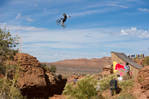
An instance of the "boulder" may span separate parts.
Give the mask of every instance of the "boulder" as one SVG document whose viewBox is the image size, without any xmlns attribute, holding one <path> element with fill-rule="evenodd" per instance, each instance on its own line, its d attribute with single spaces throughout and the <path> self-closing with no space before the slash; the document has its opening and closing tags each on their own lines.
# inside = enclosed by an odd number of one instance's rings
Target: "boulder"
<svg viewBox="0 0 149 99">
<path fill-rule="evenodd" d="M 103 71 L 101 73 L 102 76 L 107 76 L 113 73 L 112 66 L 111 65 L 107 65 L 103 67 Z"/>
</svg>

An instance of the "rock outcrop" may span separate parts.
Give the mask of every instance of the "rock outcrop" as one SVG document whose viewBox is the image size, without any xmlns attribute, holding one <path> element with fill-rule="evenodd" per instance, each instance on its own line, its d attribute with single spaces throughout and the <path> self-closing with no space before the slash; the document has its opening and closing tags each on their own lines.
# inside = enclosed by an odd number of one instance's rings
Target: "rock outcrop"
<svg viewBox="0 0 149 99">
<path fill-rule="evenodd" d="M 22 53 L 17 53 L 15 57 L 14 56 L 14 61 L 16 61 L 20 66 L 25 68 L 26 67 L 32 67 L 30 66 L 35 67 L 40 67 L 40 62 L 35 58 L 37 57 L 34 57 L 28 54 Z"/>
<path fill-rule="evenodd" d="M 139 73 L 138 77 L 138 81 L 141 86 L 140 85 L 142 92 L 142 93 L 146 95 L 147 99 L 149 99 L 149 66 L 146 66 L 140 70 Z"/>
<path fill-rule="evenodd" d="M 145 65 L 143 64 L 144 62 L 144 58 L 136 58 L 138 59 L 133 59 L 134 61 L 140 65 Z"/>
<path fill-rule="evenodd" d="M 34 96 L 35 97 L 47 97 L 48 95 L 47 91 L 48 91 L 47 83 L 45 79 L 45 75 L 44 71 L 40 66 L 40 64 L 36 58 L 27 54 L 21 53 L 17 53 L 15 57 L 14 56 L 14 60 L 18 65 L 21 71 L 19 73 L 18 81 L 17 81 L 18 83 L 17 84 L 19 88 L 20 88 L 23 95 L 29 97 L 29 98 Z"/>
<path fill-rule="evenodd" d="M 0 78 L 3 78 L 5 76 L 2 74 L 0 74 Z"/>
<path fill-rule="evenodd" d="M 50 98 L 48 99 L 67 99 L 65 96 L 61 95 L 56 95 Z"/>
<path fill-rule="evenodd" d="M 74 81 L 75 79 L 79 80 L 80 79 L 84 77 L 85 76 L 81 75 L 74 74 L 72 75 L 71 76 L 67 78 L 67 83 L 75 82 Z"/>
<path fill-rule="evenodd" d="M 48 72 L 43 68 L 41 66 L 40 62 L 34 57 L 30 55 L 22 53 L 18 53 L 14 58 L 15 61 L 18 65 L 21 71 L 20 70 L 17 84 L 20 89 L 21 89 L 21 93 L 28 98 L 39 97 L 37 98 L 41 97 L 45 99 L 49 97 L 49 96 L 53 96 L 55 94 L 61 94 L 65 85 L 66 81 L 66 80 L 59 77 L 49 72 Z"/>
<path fill-rule="evenodd" d="M 102 76 L 106 76 L 112 74 L 113 70 L 111 65 L 106 65 L 108 66 L 103 67 L 103 71 L 101 73 Z"/>
<path fill-rule="evenodd" d="M 62 92 L 64 88 L 67 81 L 68 80 L 61 77 L 63 76 L 59 75 L 58 76 L 49 72 L 46 72 L 47 77 L 48 75 L 48 79 L 50 82 L 49 81 L 50 84 L 48 86 L 49 88 L 48 92 L 49 90 L 49 96 L 53 96 L 55 94 L 59 95 L 63 93 Z"/>
</svg>

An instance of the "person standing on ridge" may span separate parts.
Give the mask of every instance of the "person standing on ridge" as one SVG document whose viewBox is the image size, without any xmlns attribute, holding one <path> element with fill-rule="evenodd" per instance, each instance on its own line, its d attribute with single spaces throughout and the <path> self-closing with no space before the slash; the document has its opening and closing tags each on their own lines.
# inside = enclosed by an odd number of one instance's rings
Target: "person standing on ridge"
<svg viewBox="0 0 149 99">
<path fill-rule="evenodd" d="M 126 63 L 125 67 L 124 67 L 126 71 L 128 78 L 130 78 L 130 68 L 129 63 Z"/>
</svg>

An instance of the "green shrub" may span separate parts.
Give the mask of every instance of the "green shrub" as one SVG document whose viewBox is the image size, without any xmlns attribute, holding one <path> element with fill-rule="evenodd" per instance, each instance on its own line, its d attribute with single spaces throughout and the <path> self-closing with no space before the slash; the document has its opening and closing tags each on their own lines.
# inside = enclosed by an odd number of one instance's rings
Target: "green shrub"
<svg viewBox="0 0 149 99">
<path fill-rule="evenodd" d="M 70 96 L 71 98 L 71 99 L 75 98 L 73 99 L 92 99 L 90 98 L 96 99 L 94 98 L 98 95 L 97 94 L 96 88 L 97 80 L 95 80 L 93 76 L 86 76 L 86 77 L 79 80 L 78 80 L 76 84 L 70 83 L 66 84 L 65 88 L 64 89 L 63 94 L 66 95 Z"/>
<path fill-rule="evenodd" d="M 1 63 L 0 66 L 0 74 L 4 74 L 3 75 L 5 74 L 5 68 Z"/>
<path fill-rule="evenodd" d="M 6 68 L 5 77 L 0 79 L 0 97 L 3 97 L 5 99 L 23 99 L 23 96 L 22 96 L 20 91 L 18 87 L 17 89 L 17 82 L 19 70 L 18 66 L 14 66 L 10 65 L 11 66 L 6 66 Z M 10 71 L 11 72 L 12 72 L 13 69 L 13 77 L 11 78 L 10 79 L 8 75 Z"/>
<path fill-rule="evenodd" d="M 113 75 L 109 75 L 103 78 L 99 81 L 100 85 L 100 91 L 103 91 L 110 88 L 110 83 L 109 85 L 110 81 L 111 80 L 117 76 L 114 74 Z"/>
<path fill-rule="evenodd" d="M 41 66 L 45 71 L 50 71 L 50 69 L 47 65 L 42 63 Z"/>
<path fill-rule="evenodd" d="M 103 78 L 99 81 L 100 85 L 100 90 L 101 92 L 105 90 L 110 88 L 110 83 L 109 85 L 111 79 L 112 80 L 114 78 L 116 78 L 116 76 L 114 73 L 113 75 L 109 75 L 109 76 Z M 118 82 L 118 85 L 123 91 L 128 89 L 132 87 L 133 87 L 134 83 L 135 82 L 131 79 L 129 80 L 124 80 L 120 82 Z"/>
<path fill-rule="evenodd" d="M 54 73 L 56 72 L 56 66 L 55 65 L 51 65 L 49 68 L 49 66 L 45 64 L 41 64 L 41 66 L 44 70 Z"/>
<path fill-rule="evenodd" d="M 136 97 L 129 93 L 127 93 L 119 95 L 116 99 L 136 99 Z"/>
<path fill-rule="evenodd" d="M 56 71 L 56 66 L 55 65 L 51 65 L 50 68 L 50 72 L 55 73 Z"/>
<path fill-rule="evenodd" d="M 19 88 L 18 88 L 14 85 L 15 86 L 11 86 L 13 85 L 13 80 L 3 79 L 1 79 L 0 82 L 0 88 L 1 92 L 0 90 L 0 96 L 4 96 L 5 98 L 3 99 L 23 99 L 23 96 L 22 96 L 20 91 Z"/>
<path fill-rule="evenodd" d="M 149 65 L 149 56 L 145 57 L 144 60 L 143 65 L 146 66 L 144 65 Z"/>
<path fill-rule="evenodd" d="M 128 88 L 132 88 L 134 84 L 134 80 L 130 79 L 131 80 L 123 80 L 123 81 L 118 83 L 119 87 L 122 88 L 123 91 L 128 90 L 130 89 Z"/>
<path fill-rule="evenodd" d="M 0 78 L 0 99 L 21 99 L 23 98 L 20 92 L 19 88 L 17 88 L 17 84 L 16 84 L 17 82 L 19 69 L 18 67 L 20 66 L 16 66 L 8 65 L 4 62 L 11 60 L 13 60 L 14 55 L 19 51 L 15 50 L 17 45 L 18 45 L 18 38 L 17 36 L 13 37 L 12 36 L 9 31 L 5 30 L 7 29 L 1 29 L 0 27 L 0 73 L 1 73 L 5 76 L 4 78 Z"/>
<path fill-rule="evenodd" d="M 0 27 L 0 61 L 2 64 L 3 60 L 11 59 L 10 58 L 12 59 L 15 54 L 17 51 L 18 50 L 14 50 L 14 47 L 15 49 L 18 44 L 17 39 L 18 41 L 18 37 L 17 36 L 13 37 L 12 36 L 9 31 L 5 30 L 7 29 L 1 29 Z"/>
</svg>

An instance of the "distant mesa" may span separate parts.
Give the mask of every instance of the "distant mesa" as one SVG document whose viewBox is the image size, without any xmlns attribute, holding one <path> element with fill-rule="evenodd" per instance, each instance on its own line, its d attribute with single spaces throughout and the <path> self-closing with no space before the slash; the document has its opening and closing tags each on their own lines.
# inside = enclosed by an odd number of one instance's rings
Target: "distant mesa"
<svg viewBox="0 0 149 99">
<path fill-rule="evenodd" d="M 93 73 L 99 73 L 99 72 L 103 70 L 101 69 L 105 66 L 113 64 L 112 63 L 111 58 L 109 57 L 104 57 L 102 58 L 96 58 L 88 59 L 84 58 L 80 59 L 71 59 L 59 61 L 50 63 L 46 63 L 48 66 L 55 65 L 57 69 L 57 72 L 62 73 L 70 73 L 74 72 L 87 74 L 88 73 L 92 74 Z"/>
</svg>

